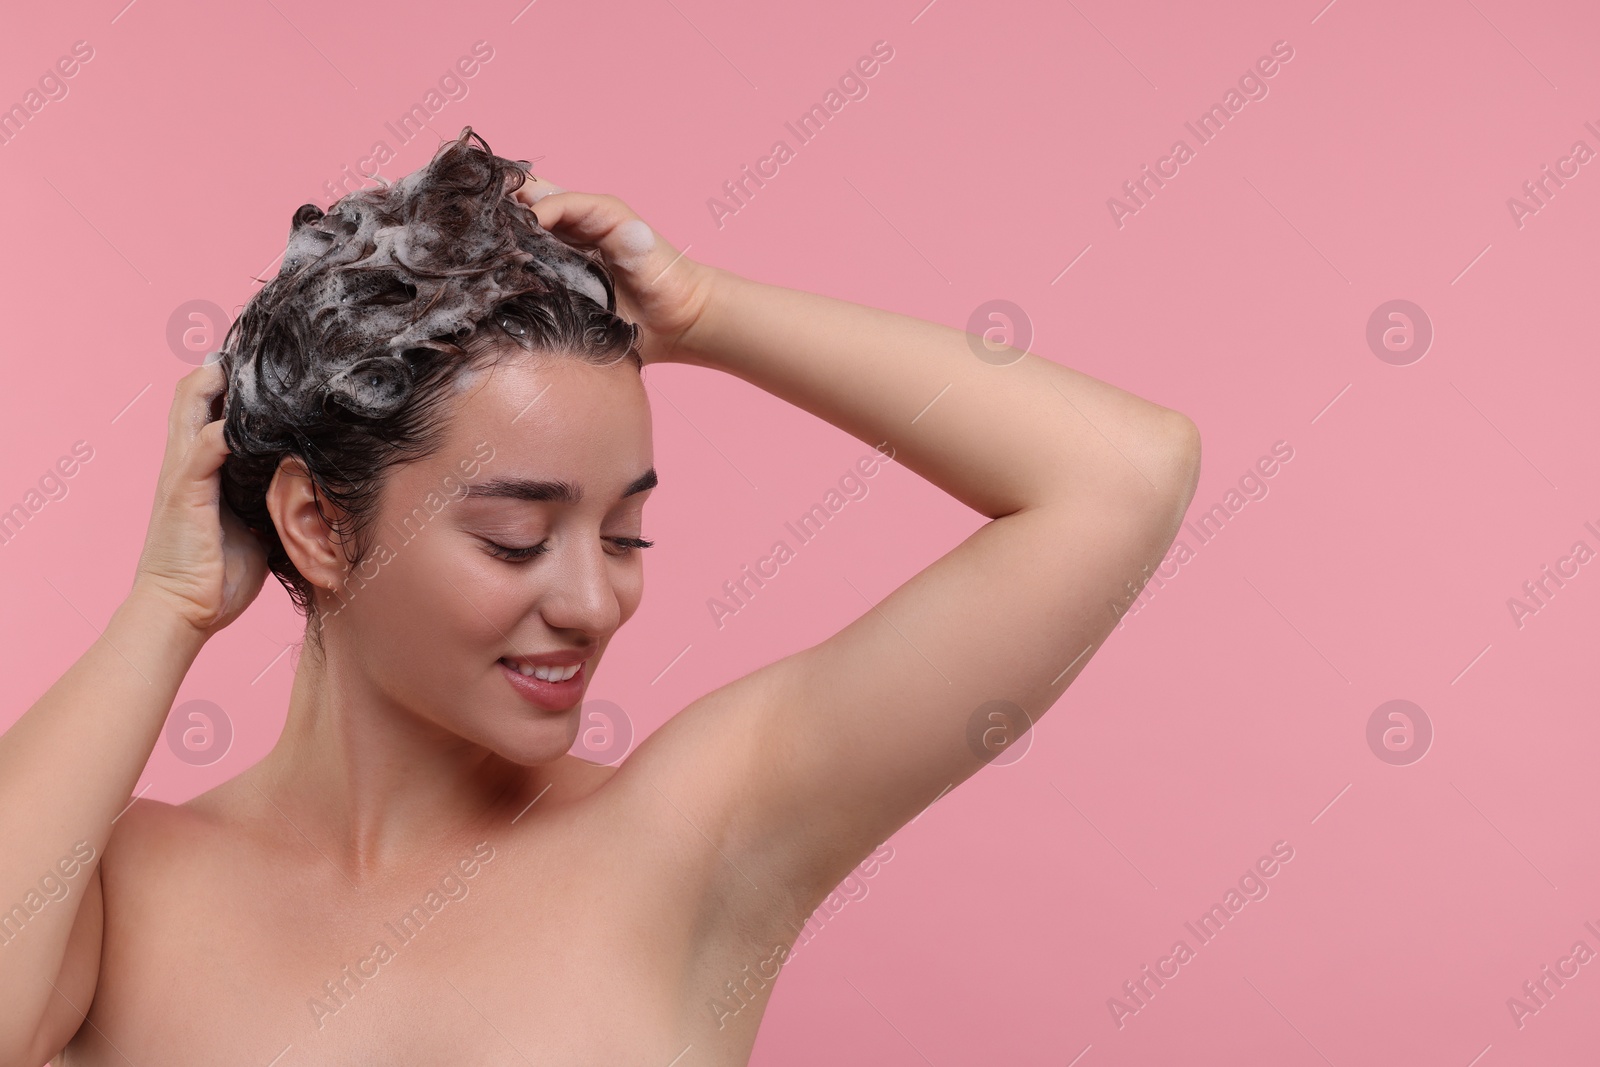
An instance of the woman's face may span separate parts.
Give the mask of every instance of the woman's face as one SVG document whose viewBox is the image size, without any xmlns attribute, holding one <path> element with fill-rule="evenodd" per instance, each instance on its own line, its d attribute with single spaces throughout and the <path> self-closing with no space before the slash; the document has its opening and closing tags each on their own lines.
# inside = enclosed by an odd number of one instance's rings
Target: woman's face
<svg viewBox="0 0 1600 1067">
<path fill-rule="evenodd" d="M 563 756 L 577 736 L 581 700 L 613 633 L 635 613 L 643 592 L 643 550 L 617 540 L 645 537 L 642 518 L 653 462 L 650 409 L 639 371 L 627 361 L 600 368 L 572 359 L 519 353 L 466 379 L 443 446 L 432 457 L 390 470 L 364 561 L 349 572 L 341 601 L 332 602 L 324 624 L 327 641 L 343 643 L 344 658 L 375 689 L 425 729 L 442 729 L 526 766 Z M 572 682 L 524 684 L 500 660 L 565 652 L 589 652 Z M 576 499 L 550 499 L 549 484 L 562 482 Z M 545 550 L 533 555 L 505 552 L 538 545 Z M 538 689 L 541 703 L 522 695 L 522 688 Z"/>
</svg>

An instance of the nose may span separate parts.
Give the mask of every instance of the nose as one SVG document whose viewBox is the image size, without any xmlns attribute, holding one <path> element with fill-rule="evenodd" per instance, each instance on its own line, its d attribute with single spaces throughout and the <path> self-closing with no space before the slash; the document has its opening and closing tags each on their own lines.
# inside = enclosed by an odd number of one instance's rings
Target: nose
<svg viewBox="0 0 1600 1067">
<path fill-rule="evenodd" d="M 541 596 L 540 611 L 547 624 L 554 629 L 578 630 L 597 638 L 610 633 L 621 624 L 621 608 L 612 570 L 598 537 L 564 538 L 554 551 L 553 567 L 549 568 L 550 584 Z"/>
</svg>

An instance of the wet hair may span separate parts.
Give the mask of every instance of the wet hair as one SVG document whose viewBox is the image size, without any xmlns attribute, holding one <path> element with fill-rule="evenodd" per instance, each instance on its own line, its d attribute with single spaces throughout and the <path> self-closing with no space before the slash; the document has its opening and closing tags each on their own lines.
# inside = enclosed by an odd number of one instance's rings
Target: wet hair
<svg viewBox="0 0 1600 1067">
<path fill-rule="evenodd" d="M 640 369 L 639 328 L 617 316 L 614 281 L 598 253 L 573 249 L 542 228 L 531 210 L 510 196 L 527 178 L 529 163 L 499 158 L 469 125 L 456 140 L 443 143 L 429 164 L 393 184 L 348 194 L 324 211 L 308 203 L 293 212 L 287 249 L 277 275 L 249 300 L 223 340 L 221 360 L 227 383 L 223 414 L 227 455 L 220 476 L 226 504 L 263 540 L 270 569 L 308 620 L 316 614 L 311 585 L 290 561 L 266 506 L 266 490 L 285 455 L 303 460 L 324 520 L 341 537 L 351 566 L 363 562 L 387 470 L 429 456 L 443 445 L 452 401 L 466 375 L 525 350 L 607 366 L 625 360 Z M 332 516 L 321 508 L 323 496 L 337 506 Z"/>
</svg>

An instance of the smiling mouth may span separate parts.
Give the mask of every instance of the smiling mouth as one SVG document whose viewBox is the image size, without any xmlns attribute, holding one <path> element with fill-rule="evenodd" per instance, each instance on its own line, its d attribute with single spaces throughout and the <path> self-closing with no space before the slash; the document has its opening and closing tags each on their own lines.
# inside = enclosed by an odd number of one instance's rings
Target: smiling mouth
<svg viewBox="0 0 1600 1067">
<path fill-rule="evenodd" d="M 579 674 L 587 660 L 569 666 L 534 666 L 527 664 L 517 664 L 502 658 L 498 662 L 525 677 L 530 677 L 553 683 L 558 683 L 569 680 Z"/>
<path fill-rule="evenodd" d="M 587 686 L 586 660 L 576 664 L 560 666 L 533 666 L 525 664 L 514 665 L 502 658 L 497 663 L 510 688 L 527 703 L 544 712 L 569 712 L 581 702 Z"/>
</svg>

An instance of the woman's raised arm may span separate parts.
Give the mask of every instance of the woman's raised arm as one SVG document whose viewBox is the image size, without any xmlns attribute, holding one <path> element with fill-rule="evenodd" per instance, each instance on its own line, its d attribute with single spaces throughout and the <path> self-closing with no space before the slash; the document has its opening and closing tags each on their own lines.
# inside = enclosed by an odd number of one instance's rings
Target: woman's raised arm
<svg viewBox="0 0 1600 1067">
<path fill-rule="evenodd" d="M 976 356 L 976 339 L 960 330 L 853 303 L 757 282 L 713 269 L 703 310 L 670 359 L 726 371 L 811 412 L 880 450 L 992 520 L 820 645 L 795 653 L 706 697 L 706 718 L 726 717 L 726 735 L 743 738 L 727 790 L 723 848 L 746 870 L 763 869 L 813 907 L 863 858 L 938 796 L 968 778 L 997 752 L 984 738 L 994 732 L 1011 739 L 1045 713 L 1089 661 L 1175 537 L 1199 474 L 1199 434 L 1188 417 L 1031 353 L 1003 366 Z M 1008 704 L 1027 716 L 1006 722 Z"/>
<path fill-rule="evenodd" d="M 217 472 L 226 453 L 219 423 L 206 417 L 221 388 L 221 370 L 214 363 L 187 374 L 177 386 L 151 523 L 133 587 L 94 643 L 0 738 L 0 1064 L 39 1064 L 57 1054 L 81 1025 L 98 980 L 103 913 L 99 862 L 160 733 L 182 681 L 207 638 L 238 615 L 260 588 L 266 572 L 264 552 L 230 512 L 220 518 Z"/>
</svg>

